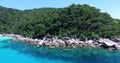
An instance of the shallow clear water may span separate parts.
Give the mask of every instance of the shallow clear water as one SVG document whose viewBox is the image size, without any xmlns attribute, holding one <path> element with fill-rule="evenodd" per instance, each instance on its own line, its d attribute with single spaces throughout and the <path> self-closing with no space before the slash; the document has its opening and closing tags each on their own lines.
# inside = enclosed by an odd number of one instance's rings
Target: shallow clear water
<svg viewBox="0 0 120 63">
<path fill-rule="evenodd" d="M 71 48 L 67 49 L 63 48 L 56 48 L 52 49 L 45 47 L 38 48 L 32 45 L 30 45 L 23 43 L 19 41 L 13 41 L 12 42 L 11 37 L 2 37 L 1 39 L 0 37 L 0 63 L 120 63 L 120 51 L 114 51 L 110 52 L 104 49 L 87 48 Z M 4 38 L 4 40 L 2 39 Z"/>
</svg>

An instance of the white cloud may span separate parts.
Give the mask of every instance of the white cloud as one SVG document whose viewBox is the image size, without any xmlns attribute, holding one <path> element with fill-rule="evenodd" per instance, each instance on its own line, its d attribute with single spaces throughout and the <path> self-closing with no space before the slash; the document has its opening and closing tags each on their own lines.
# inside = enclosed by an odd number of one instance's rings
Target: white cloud
<svg viewBox="0 0 120 63">
<path fill-rule="evenodd" d="M 90 4 L 91 7 L 93 7 L 95 6 Z"/>
<path fill-rule="evenodd" d="M 120 19 L 120 16 L 117 18 Z"/>
</svg>

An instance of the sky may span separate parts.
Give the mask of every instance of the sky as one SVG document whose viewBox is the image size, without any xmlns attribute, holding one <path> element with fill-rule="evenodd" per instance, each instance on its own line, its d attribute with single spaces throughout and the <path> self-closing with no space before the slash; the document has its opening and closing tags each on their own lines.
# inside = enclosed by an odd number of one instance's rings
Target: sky
<svg viewBox="0 0 120 63">
<path fill-rule="evenodd" d="M 113 18 L 119 18 L 120 20 L 120 0 L 0 0 L 0 5 L 5 7 L 18 9 L 22 10 L 29 9 L 37 8 L 50 7 L 59 8 L 63 8 L 68 6 L 74 3 L 75 4 L 88 4 L 95 7 L 100 9 L 102 12 L 106 12 L 110 14 Z"/>
</svg>

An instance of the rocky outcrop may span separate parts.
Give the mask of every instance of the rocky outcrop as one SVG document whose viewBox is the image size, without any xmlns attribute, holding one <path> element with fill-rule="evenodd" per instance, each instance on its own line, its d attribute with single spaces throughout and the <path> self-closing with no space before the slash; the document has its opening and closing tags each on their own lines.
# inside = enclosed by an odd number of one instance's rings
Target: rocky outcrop
<svg viewBox="0 0 120 63">
<path fill-rule="evenodd" d="M 116 44 L 115 47 L 116 49 L 120 50 L 120 45 Z"/>
<path fill-rule="evenodd" d="M 109 48 L 115 48 L 119 50 L 120 50 L 120 44 L 117 42 L 115 42 L 109 39 L 100 39 L 99 42 L 103 44 L 101 45 L 104 45 Z"/>
<path fill-rule="evenodd" d="M 101 38 L 98 40 L 91 40 L 81 41 L 80 39 L 76 38 L 62 37 L 64 38 L 60 39 L 57 37 L 48 37 L 50 38 L 45 37 L 42 39 L 33 39 L 28 37 L 24 37 L 20 35 L 10 34 L 0 34 L 0 36 L 8 36 L 13 37 L 13 40 L 19 40 L 26 43 L 36 45 L 38 47 L 47 46 L 51 48 L 60 47 L 74 47 L 72 48 L 79 47 L 88 47 L 99 48 L 103 47 L 101 48 L 107 48 L 111 50 L 111 49 L 114 50 L 112 49 L 116 49 L 120 50 L 120 43 L 118 39 L 112 40 L 105 38 Z M 117 42 L 114 41 L 118 40 L 117 41 Z"/>
<path fill-rule="evenodd" d="M 99 42 L 100 43 L 105 45 L 109 47 L 116 45 L 117 43 L 109 39 L 100 39 Z"/>
</svg>

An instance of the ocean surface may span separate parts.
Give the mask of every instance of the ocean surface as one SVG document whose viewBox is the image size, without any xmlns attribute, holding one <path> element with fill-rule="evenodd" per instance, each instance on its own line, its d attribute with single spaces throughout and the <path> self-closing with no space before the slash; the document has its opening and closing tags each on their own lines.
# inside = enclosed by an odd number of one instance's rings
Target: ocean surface
<svg viewBox="0 0 120 63">
<path fill-rule="evenodd" d="M 88 48 L 54 48 L 42 47 L 38 48 L 32 45 L 27 44 L 19 41 L 15 41 L 11 40 L 13 38 L 11 37 L 0 37 L 0 63 L 120 63 L 120 51 L 116 50 L 115 51 L 111 51 L 111 52 L 105 49 Z"/>
</svg>

